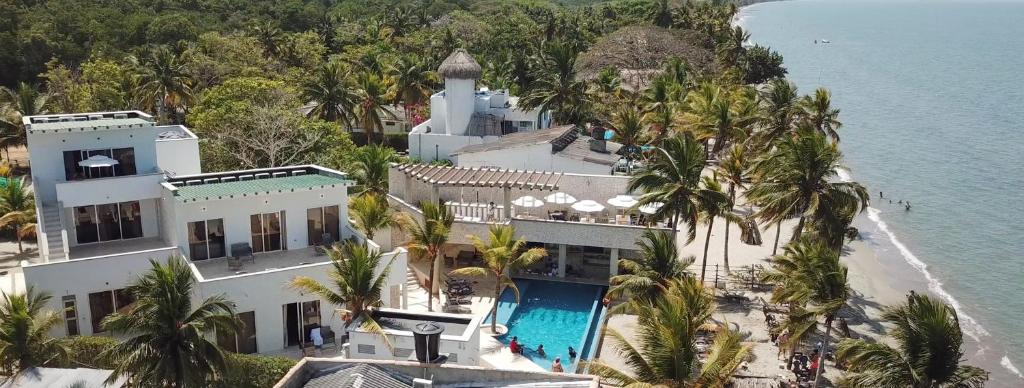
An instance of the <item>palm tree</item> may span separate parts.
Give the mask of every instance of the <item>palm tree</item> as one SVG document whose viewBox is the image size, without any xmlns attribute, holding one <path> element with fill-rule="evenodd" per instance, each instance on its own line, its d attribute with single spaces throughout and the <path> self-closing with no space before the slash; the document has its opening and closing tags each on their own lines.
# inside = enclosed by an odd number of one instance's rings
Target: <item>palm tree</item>
<svg viewBox="0 0 1024 388">
<path fill-rule="evenodd" d="M 644 143 L 644 125 L 639 111 L 634 107 L 624 103 L 622 108 L 614 115 L 612 123 L 613 139 L 623 145 L 623 153 L 627 161 L 627 170 L 640 153 L 640 145 Z"/>
<path fill-rule="evenodd" d="M 372 144 L 362 147 L 355 153 L 355 159 L 353 162 L 350 173 L 353 178 L 359 185 L 354 191 L 361 194 L 366 193 L 382 196 L 388 194 L 388 171 L 391 163 L 398 159 L 393 149 L 383 146 Z"/>
<path fill-rule="evenodd" d="M 7 184 L 0 188 L 0 228 L 10 226 L 14 228 L 18 243 L 19 253 L 24 253 L 22 242 L 24 238 L 36 235 L 36 213 L 35 200 L 32 191 L 25 186 L 25 178 L 14 180 L 8 177 Z"/>
<path fill-rule="evenodd" d="M 525 111 L 540 108 L 542 112 L 550 110 L 556 123 L 581 125 L 590 115 L 592 101 L 587 93 L 587 83 L 577 78 L 575 64 L 578 52 L 574 45 L 562 42 L 549 42 L 545 47 L 533 74 L 534 80 L 519 101 L 519 107 Z"/>
<path fill-rule="evenodd" d="M 495 282 L 494 297 L 491 312 L 491 333 L 497 333 L 496 314 L 502 287 L 506 286 L 513 291 L 517 303 L 519 303 L 519 290 L 515 283 L 510 277 L 511 272 L 530 265 L 547 255 L 547 251 L 543 248 L 535 248 L 525 249 L 527 243 L 523 238 L 515 239 L 515 228 L 510 226 L 492 225 L 489 229 L 488 241 L 485 242 L 475 235 L 468 236 L 476 250 L 482 254 L 484 267 L 467 267 L 451 271 L 451 275 L 468 276 L 492 276 Z"/>
<path fill-rule="evenodd" d="M 686 221 L 688 227 L 687 244 L 696 238 L 696 227 L 701 209 L 719 207 L 729 199 L 724 194 L 699 187 L 701 173 L 707 163 L 699 143 L 688 134 L 680 134 L 665 140 L 661 147 L 656 148 L 648 160 L 648 169 L 630 177 L 628 190 L 632 192 L 640 191 L 645 193 L 638 200 L 637 207 L 646 205 L 659 206 L 652 216 L 657 219 L 670 219 L 675 237 L 680 219 Z"/>
<path fill-rule="evenodd" d="M 963 360 L 963 337 L 956 311 L 940 300 L 928 296 L 910 294 L 906 303 L 887 308 L 881 317 L 895 327 L 889 332 L 896 348 L 884 343 L 874 343 L 863 340 L 845 339 L 837 345 L 837 356 L 849 366 L 842 382 L 848 387 L 912 387 L 916 388 L 949 387 L 983 387 L 988 378 L 988 372 L 980 368 L 960 364 Z"/>
<path fill-rule="evenodd" d="M 647 229 L 636 243 L 640 248 L 640 260 L 621 259 L 618 265 L 626 271 L 609 279 L 612 287 L 607 292 L 607 298 L 616 298 L 627 294 L 637 298 L 653 301 L 666 292 L 672 281 L 687 276 L 686 271 L 687 267 L 696 259 L 692 256 L 680 259 L 675 241 L 671 234 L 659 231 Z"/>
<path fill-rule="evenodd" d="M 867 206 L 869 195 L 863 186 L 855 182 L 836 182 L 842 156 L 836 144 L 828 141 L 823 134 L 803 128 L 796 136 L 783 138 L 772 152 L 753 167 L 758 171 L 755 181 L 746 196 L 762 207 L 756 214 L 768 223 L 777 223 L 797 215 L 799 219 L 791 241 L 799 240 L 807 218 L 815 215 L 827 205 L 838 206 L 844 209 L 862 209 Z"/>
<path fill-rule="evenodd" d="M 169 115 L 173 123 L 179 123 L 177 111 L 186 109 L 193 97 L 192 85 L 193 81 L 188 74 L 186 61 L 177 55 L 164 45 L 150 51 L 148 56 L 144 60 L 138 76 L 139 93 L 142 97 L 144 105 L 149 109 L 154 109 L 159 117 Z"/>
<path fill-rule="evenodd" d="M 798 114 L 802 120 L 809 124 L 820 133 L 829 136 L 834 142 L 839 142 L 840 138 L 838 132 L 843 124 L 838 120 L 839 108 L 831 108 L 831 94 L 826 88 L 817 88 L 813 96 L 805 96 L 800 100 L 799 105 L 800 110 Z"/>
<path fill-rule="evenodd" d="M 386 201 L 379 196 L 371 193 L 365 193 L 352 198 L 349 202 L 349 214 L 354 221 L 354 226 L 359 230 L 364 233 L 368 240 L 373 240 L 376 231 L 392 225 L 394 222 L 394 217 Z"/>
<path fill-rule="evenodd" d="M 797 94 L 797 88 L 795 84 L 785 79 L 775 79 L 769 82 L 768 86 L 762 93 L 760 98 L 761 104 L 761 109 L 765 112 L 762 124 L 763 131 L 759 132 L 756 144 L 757 149 L 767 151 L 775 141 L 785 134 L 792 132 L 795 128 L 795 123 L 800 101 Z"/>
<path fill-rule="evenodd" d="M 758 121 L 756 106 L 752 93 L 752 88 L 733 92 L 723 91 L 716 93 L 705 92 L 700 94 L 713 96 L 713 100 L 700 102 L 701 110 L 692 113 L 697 116 L 694 125 L 694 131 L 699 137 L 707 139 L 714 139 L 714 146 L 710 151 L 712 155 L 718 155 L 728 144 L 742 141 L 751 135 L 753 125 Z"/>
<path fill-rule="evenodd" d="M 816 323 L 818 318 L 824 317 L 825 329 L 821 354 L 827 354 L 833 321 L 838 311 L 847 304 L 851 293 L 848 285 L 847 268 L 839 259 L 839 252 L 817 241 L 806 238 L 787 245 L 783 255 L 772 258 L 772 270 L 765 275 L 765 279 L 777 283 L 771 298 L 773 303 L 788 303 L 800 307 L 795 315 L 805 315 L 813 318 L 812 322 Z M 816 388 L 822 368 L 818 368 L 814 382 Z"/>
<path fill-rule="evenodd" d="M 0 144 L 5 148 L 12 146 L 22 146 L 27 144 L 27 135 L 23 122 L 24 117 L 49 113 L 47 108 L 50 95 L 39 91 L 36 86 L 21 82 L 14 90 L 0 85 L 0 137 Z"/>
<path fill-rule="evenodd" d="M 700 217 L 707 226 L 707 230 L 701 267 L 701 275 L 700 279 L 703 283 L 705 277 L 708 253 L 710 245 L 710 239 L 713 229 L 714 220 L 719 217 L 725 218 L 727 220 L 733 220 L 737 218 L 730 211 L 733 205 L 731 201 L 727 199 L 724 201 L 706 204 L 709 206 L 702 206 L 700 210 Z M 720 183 L 716 180 L 710 177 L 705 176 L 702 180 L 703 190 L 726 199 L 727 197 L 723 191 Z"/>
<path fill-rule="evenodd" d="M 430 264 L 429 276 L 430 280 L 430 289 L 428 297 L 428 310 L 433 311 L 433 296 L 439 289 L 438 274 L 443 260 L 439 260 L 443 246 L 448 242 L 448 236 L 455 218 L 446 207 L 429 201 L 420 202 L 420 208 L 423 214 L 422 222 L 418 222 L 408 213 L 401 213 L 397 221 L 400 228 L 409 235 L 410 241 L 406 244 L 409 250 L 417 257 L 427 259 Z"/>
<path fill-rule="evenodd" d="M 658 0 L 652 8 L 650 17 L 653 24 L 660 27 L 667 28 L 671 27 L 673 23 L 673 11 L 668 0 Z"/>
<path fill-rule="evenodd" d="M 396 105 L 400 103 L 404 106 L 406 120 L 410 118 L 411 108 L 427 103 L 437 83 L 437 76 L 427 63 L 417 57 L 409 56 L 402 56 L 395 64 L 390 67 L 391 87 L 392 103 Z"/>
<path fill-rule="evenodd" d="M 383 305 L 382 297 L 394 258 L 378 273 L 376 269 L 381 268 L 382 254 L 376 250 L 371 249 L 366 245 L 349 241 L 342 244 L 337 244 L 327 252 L 332 262 L 332 267 L 328 272 L 330 284 L 326 285 L 306 276 L 297 276 L 290 281 L 289 286 L 294 290 L 315 295 L 336 306 L 343 307 L 348 310 L 345 322 L 347 328 L 355 319 L 362 319 L 361 329 L 380 336 L 387 341 L 382 328 L 372 315 L 372 309 Z"/>
<path fill-rule="evenodd" d="M 196 387 L 207 386 L 211 380 L 218 380 L 225 370 L 224 354 L 217 344 L 210 340 L 214 332 L 232 334 L 242 325 L 235 315 L 233 304 L 222 295 L 207 298 L 197 305 L 193 304 L 193 293 L 196 283 L 189 268 L 182 257 L 171 257 L 165 265 L 150 259 L 151 269 L 137 278 L 127 287 L 127 291 L 135 300 L 125 311 L 112 313 L 101 321 L 103 327 L 127 338 L 113 347 L 101 353 L 99 357 L 113 359 L 116 367 L 107 382 L 126 375 L 133 381 L 165 387 Z"/>
<path fill-rule="evenodd" d="M 715 325 L 716 333 L 711 353 L 703 365 L 699 366 L 698 352 L 695 344 L 698 330 L 714 325 L 710 320 L 715 308 L 713 297 L 692 276 L 673 281 L 666 293 L 652 303 L 636 300 L 630 302 L 637 314 L 637 332 L 638 348 L 629 343 L 624 336 L 614 329 L 607 328 L 606 332 L 616 344 L 620 355 L 633 372 L 628 374 L 600 361 L 587 362 L 590 372 L 609 380 L 612 384 L 625 387 L 721 387 L 726 385 L 749 353 L 749 347 L 742 344 L 742 337 L 726 325 Z"/>
<path fill-rule="evenodd" d="M 248 35 L 256 39 L 263 47 L 263 51 L 269 58 L 277 58 L 282 51 L 285 43 L 285 37 L 282 30 L 270 22 L 263 22 L 252 25 L 248 31 Z"/>
<path fill-rule="evenodd" d="M 748 163 L 746 155 L 746 147 L 741 144 L 735 144 L 720 162 L 716 171 L 718 177 L 724 182 L 728 183 L 728 196 L 729 200 L 728 205 L 727 212 L 732 214 L 736 201 L 737 189 L 745 189 L 750 180 L 748 173 Z M 730 272 L 729 263 L 729 251 L 730 229 L 731 218 L 726 218 L 723 253 L 723 260 L 726 273 Z"/>
<path fill-rule="evenodd" d="M 383 122 L 384 118 L 396 119 L 395 115 L 387 107 L 386 98 L 387 88 L 382 78 L 374 73 L 364 72 L 358 76 L 357 82 L 355 118 L 361 128 L 366 135 L 367 143 L 372 143 L 373 134 L 377 132 L 381 133 L 381 141 L 383 141 Z"/>
<path fill-rule="evenodd" d="M 25 294 L 11 295 L 3 293 L 3 302 L 0 306 L 0 367 L 7 376 L 29 368 L 42 366 L 67 356 L 69 350 L 47 333 L 63 321 L 63 315 L 53 311 L 43 311 L 51 299 L 49 294 L 37 292 L 30 286 Z"/>
<path fill-rule="evenodd" d="M 336 122 L 340 120 L 346 127 L 350 127 L 353 121 L 353 114 L 358 96 L 354 87 L 350 83 L 348 71 L 340 61 L 328 61 L 315 71 L 312 78 L 303 83 L 301 93 L 303 100 L 313 104 L 308 116 L 317 117 L 327 121 Z"/>
</svg>

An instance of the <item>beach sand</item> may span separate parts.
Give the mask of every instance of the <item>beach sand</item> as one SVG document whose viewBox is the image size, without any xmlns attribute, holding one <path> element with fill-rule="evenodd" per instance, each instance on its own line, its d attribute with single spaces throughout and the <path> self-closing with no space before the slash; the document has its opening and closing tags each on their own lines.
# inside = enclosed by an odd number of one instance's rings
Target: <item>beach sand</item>
<svg viewBox="0 0 1024 388">
<path fill-rule="evenodd" d="M 905 263 L 884 262 L 875 252 L 869 222 L 858 219 L 855 225 L 862 228 L 862 239 L 850 242 L 843 251 L 842 260 L 849 268 L 849 281 L 854 294 L 849 304 L 839 315 L 847 320 L 853 337 L 881 338 L 885 330 L 879 319 L 883 306 L 900 303 L 910 289 L 924 290 L 924 284 L 900 278 L 911 270 Z M 782 362 L 777 357 L 777 348 L 770 341 L 761 302 L 770 298 L 769 293 L 731 284 L 726 287 L 732 292 L 741 291 L 744 299 L 718 297 L 719 310 L 714 317 L 715 321 L 726 322 L 748 335 L 747 343 L 751 346 L 752 360 L 737 374 L 757 383 L 766 384 L 777 378 L 788 378 L 793 375 L 782 368 Z M 732 270 L 751 265 L 767 265 L 767 259 L 771 256 L 775 232 L 774 227 L 761 231 L 762 246 L 747 245 L 739 240 L 740 230 L 736 224 L 730 224 L 729 264 Z M 725 223 L 716 219 L 709 242 L 706 279 L 710 284 L 717 264 L 724 275 L 723 255 Z M 699 225 L 695 241 L 685 245 L 685 232 L 679 233 L 681 256 L 693 255 L 697 261 L 689 268 L 699 274 L 707 229 L 706 225 Z M 626 371 L 630 370 L 619 355 L 610 336 L 605 336 L 599 359 Z M 634 316 L 623 315 L 609 318 L 608 327 L 617 330 L 628 338 L 635 338 L 636 320 Z M 779 249 L 788 242 L 797 221 L 783 222 Z M 840 374 L 827 363 L 825 378 L 831 380 Z M 838 338 L 839 330 L 833 328 L 833 345 Z M 813 341 L 803 350 L 812 349 Z M 745 386 L 759 386 L 754 383 Z M 637 342 L 629 341 L 636 347 Z"/>
</svg>

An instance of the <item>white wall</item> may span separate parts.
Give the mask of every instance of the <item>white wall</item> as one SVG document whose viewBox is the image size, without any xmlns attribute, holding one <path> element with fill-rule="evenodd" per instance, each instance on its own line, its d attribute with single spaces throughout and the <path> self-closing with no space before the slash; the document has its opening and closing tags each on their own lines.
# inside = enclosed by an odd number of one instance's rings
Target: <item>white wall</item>
<svg viewBox="0 0 1024 388">
<path fill-rule="evenodd" d="M 137 175 L 90 179 L 78 181 L 64 182 L 56 184 L 57 201 L 62 201 L 64 207 L 71 207 L 159 198 L 161 197 L 161 188 L 160 184 L 164 179 L 162 173 L 148 173 Z"/>
<path fill-rule="evenodd" d="M 166 139 L 156 140 L 156 144 L 157 164 L 161 170 L 166 171 L 170 176 L 189 175 L 197 174 L 201 173 L 201 164 L 199 151 L 198 138 L 183 126 L 169 126 L 157 127 L 162 131 L 171 129 L 184 132 L 192 137 L 179 139 Z"/>
<path fill-rule="evenodd" d="M 611 175 L 611 166 L 569 158 L 558 154 L 551 154 L 551 144 L 535 144 L 519 147 L 477 152 L 461 154 L 453 156 L 453 161 L 456 166 L 465 167 L 497 167 L 507 169 L 529 170 L 536 171 L 553 171 L 578 174 Z"/>
<path fill-rule="evenodd" d="M 158 130 L 154 125 L 145 127 L 119 130 L 91 130 L 56 133 L 28 134 L 28 146 L 33 175 L 39 183 L 39 187 L 35 188 L 37 197 L 49 204 L 56 201 L 55 183 L 65 181 L 63 151 L 119 148 L 134 147 L 137 170 L 139 174 L 155 172 L 157 163 L 155 140 Z"/>
<path fill-rule="evenodd" d="M 472 317 L 464 315 L 441 313 L 416 313 L 424 315 L 424 321 L 429 320 L 429 315 L 467 319 L 469 323 L 465 333 L 442 333 L 439 343 L 439 354 L 456 354 L 456 361 L 450 362 L 459 365 L 480 366 L 480 332 L 479 328 L 482 317 Z M 378 335 L 367 333 L 357 329 L 360 321 L 356 321 L 349 327 L 349 357 L 356 359 L 398 360 L 403 361 L 408 360 L 408 356 L 395 356 L 388 348 L 383 339 Z M 415 353 L 414 337 L 412 331 L 385 329 L 388 339 L 395 350 L 402 349 Z M 374 354 L 358 353 L 359 345 L 372 345 L 374 349 Z"/>
<path fill-rule="evenodd" d="M 495 141 L 501 138 L 498 136 L 454 136 L 432 133 L 425 133 L 416 129 L 425 130 L 425 125 L 431 121 L 428 121 L 415 128 L 409 135 L 409 153 L 410 157 L 423 161 L 448 160 L 450 153 L 468 145 L 479 144 Z"/>
<path fill-rule="evenodd" d="M 227 199 L 182 203 L 173 199 L 176 217 L 175 232 L 177 242 L 183 253 L 188 253 L 188 223 L 201 220 L 224 219 L 225 243 L 229 250 L 231 243 L 251 242 L 250 215 L 285 211 L 285 233 L 287 240 L 286 244 L 288 249 L 297 249 L 308 247 L 307 218 L 306 209 L 328 206 L 339 206 L 340 230 L 344 230 L 348 219 L 347 212 L 347 187 L 339 185 L 335 187 L 283 193 L 276 193 Z"/>
<path fill-rule="evenodd" d="M 444 80 L 445 86 L 444 96 L 445 102 L 446 126 L 446 134 L 461 136 L 465 134 L 474 111 L 475 89 L 475 80 L 469 79 L 455 79 L 447 78 Z"/>
</svg>

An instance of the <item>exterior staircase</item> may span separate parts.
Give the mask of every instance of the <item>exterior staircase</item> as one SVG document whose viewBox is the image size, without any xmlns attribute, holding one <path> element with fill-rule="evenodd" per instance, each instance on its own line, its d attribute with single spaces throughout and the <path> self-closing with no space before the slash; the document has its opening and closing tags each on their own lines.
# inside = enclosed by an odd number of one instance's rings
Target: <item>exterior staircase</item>
<svg viewBox="0 0 1024 388">
<path fill-rule="evenodd" d="M 43 221 L 42 230 L 46 235 L 46 243 L 49 254 L 48 261 L 58 261 L 65 260 L 67 256 L 63 246 L 62 235 L 62 231 L 63 227 L 60 220 L 60 209 L 55 206 L 44 206 L 42 209 L 42 219 Z"/>
</svg>

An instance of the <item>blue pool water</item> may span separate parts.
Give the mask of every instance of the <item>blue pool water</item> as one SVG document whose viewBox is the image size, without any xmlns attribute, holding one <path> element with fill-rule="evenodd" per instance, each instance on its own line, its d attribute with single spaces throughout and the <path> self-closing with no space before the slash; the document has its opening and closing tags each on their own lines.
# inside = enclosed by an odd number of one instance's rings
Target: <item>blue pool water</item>
<svg viewBox="0 0 1024 388">
<path fill-rule="evenodd" d="M 605 289 L 600 286 L 562 282 L 516 279 L 516 283 L 521 293 L 519 305 L 515 303 L 514 295 L 510 289 L 506 289 L 499 300 L 498 321 L 510 329 L 506 335 L 497 338 L 503 343 L 508 344 L 512 337 L 517 337 L 520 344 L 525 346 L 524 356 L 549 371 L 554 357 L 560 357 L 566 371 L 571 371 L 575 364 L 568 358 L 568 347 L 573 347 L 580 355 L 585 355 L 584 350 L 589 348 L 595 336 L 602 306 L 600 302 Z M 539 344 L 543 345 L 547 356 L 543 357 L 535 351 Z"/>
</svg>

